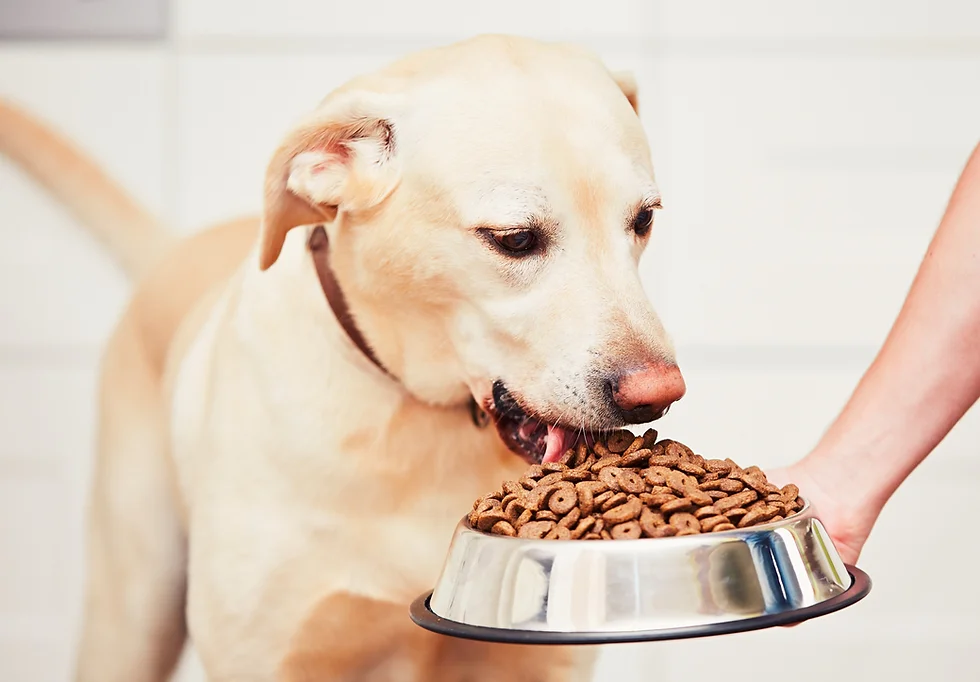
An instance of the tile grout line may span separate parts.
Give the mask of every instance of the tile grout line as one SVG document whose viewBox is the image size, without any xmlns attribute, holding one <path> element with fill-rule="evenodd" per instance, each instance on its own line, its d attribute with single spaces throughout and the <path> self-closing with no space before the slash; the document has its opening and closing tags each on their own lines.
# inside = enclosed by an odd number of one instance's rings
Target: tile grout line
<svg viewBox="0 0 980 682">
<path fill-rule="evenodd" d="M 178 33 L 175 6 L 171 2 L 168 6 L 164 39 L 165 66 L 163 80 L 163 113 L 164 129 L 162 133 L 164 170 L 163 168 L 164 184 L 163 191 L 165 204 L 163 220 L 169 229 L 176 231 L 180 189 L 179 177 L 180 161 L 179 141 L 180 137 L 180 75 L 180 49 L 175 37 Z"/>
<path fill-rule="evenodd" d="M 646 52 L 654 43 L 659 57 L 715 57 L 778 55 L 793 56 L 870 56 L 893 57 L 980 56 L 980 37 L 934 38 L 890 38 L 829 36 L 792 38 L 753 37 L 664 37 L 662 32 L 653 31 L 648 34 L 585 34 L 569 33 L 541 34 L 535 37 L 579 43 L 597 50 L 633 50 Z M 182 51 L 195 54 L 266 53 L 329 55 L 355 52 L 381 54 L 406 51 L 452 42 L 472 34 L 468 32 L 451 33 L 418 34 L 408 37 L 402 34 L 251 35 L 214 34 L 178 36 L 172 38 Z"/>
</svg>

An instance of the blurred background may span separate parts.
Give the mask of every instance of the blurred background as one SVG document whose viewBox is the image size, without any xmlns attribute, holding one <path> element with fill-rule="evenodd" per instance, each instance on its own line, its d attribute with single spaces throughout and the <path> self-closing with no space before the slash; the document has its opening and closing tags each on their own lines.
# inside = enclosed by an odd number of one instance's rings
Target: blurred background
<svg viewBox="0 0 980 682">
<path fill-rule="evenodd" d="M 644 281 L 677 343 L 689 390 L 660 429 L 705 454 L 768 467 L 792 462 L 816 442 L 872 358 L 896 314 L 963 164 L 980 137 L 980 4 L 972 1 L 834 0 L 806 4 L 767 0 L 680 2 L 632 0 L 467 3 L 450 0 L 339 2 L 324 0 L 0 0 L 0 93 L 57 127 L 96 159 L 131 192 L 181 233 L 258 209 L 264 164 L 286 127 L 343 80 L 416 49 L 492 31 L 579 42 L 599 52 L 611 67 L 633 70 L 665 205 L 643 265 Z M 97 367 L 101 350 L 131 286 L 94 241 L 18 169 L 0 158 L 0 682 L 44 682 L 68 679 L 78 625 L 82 577 L 83 513 L 93 453 Z M 610 647 L 603 655 L 595 680 L 642 679 L 675 682 L 724 678 L 732 682 L 772 675 L 798 680 L 977 680 L 980 592 L 974 579 L 980 552 L 973 537 L 974 501 L 980 493 L 980 413 L 976 407 L 889 503 L 860 563 L 876 582 L 869 598 L 855 607 L 800 627 L 686 642 Z M 203 679 L 191 653 L 179 676 L 185 682 Z"/>
</svg>

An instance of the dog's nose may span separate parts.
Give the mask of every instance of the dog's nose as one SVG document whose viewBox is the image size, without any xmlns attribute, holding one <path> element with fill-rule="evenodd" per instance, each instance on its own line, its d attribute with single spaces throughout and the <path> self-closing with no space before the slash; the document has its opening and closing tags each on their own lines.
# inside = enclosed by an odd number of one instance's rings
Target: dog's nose
<svg viewBox="0 0 980 682">
<path fill-rule="evenodd" d="M 627 423 L 638 424 L 652 421 L 663 415 L 671 404 L 680 399 L 686 391 L 685 383 L 679 368 L 672 364 L 656 364 L 618 376 L 609 382 L 614 403 L 618 407 Z"/>
</svg>

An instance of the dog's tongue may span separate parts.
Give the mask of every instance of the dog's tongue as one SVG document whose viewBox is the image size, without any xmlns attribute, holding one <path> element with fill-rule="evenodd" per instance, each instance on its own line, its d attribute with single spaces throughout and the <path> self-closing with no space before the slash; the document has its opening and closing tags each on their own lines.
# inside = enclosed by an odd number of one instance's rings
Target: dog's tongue
<svg viewBox="0 0 980 682">
<path fill-rule="evenodd" d="M 560 427 L 554 426 L 547 426 L 546 446 L 545 453 L 541 463 L 545 463 L 558 461 L 567 449 L 568 444 L 572 442 L 572 435 L 566 430 Z"/>
</svg>

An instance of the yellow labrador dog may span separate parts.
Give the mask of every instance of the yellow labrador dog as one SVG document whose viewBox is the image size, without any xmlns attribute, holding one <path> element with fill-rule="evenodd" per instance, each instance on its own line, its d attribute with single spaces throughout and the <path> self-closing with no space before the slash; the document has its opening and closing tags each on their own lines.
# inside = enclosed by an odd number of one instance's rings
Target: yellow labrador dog
<svg viewBox="0 0 980 682">
<path fill-rule="evenodd" d="M 642 288 L 636 267 L 661 202 L 630 78 L 611 74 L 594 56 L 574 47 L 488 35 L 416 54 L 335 90 L 287 135 L 268 165 L 262 219 L 230 222 L 176 244 L 91 164 L 49 132 L 8 106 L 0 112 L 0 144 L 98 233 L 141 282 L 104 355 L 97 471 L 91 509 L 87 600 L 77 679 L 81 682 L 159 682 L 167 678 L 189 633 L 211 682 L 585 680 L 591 676 L 592 650 L 483 644 L 435 636 L 410 623 L 406 605 L 434 584 L 454 527 L 476 497 L 521 473 L 528 461 L 552 461 L 590 432 L 654 420 L 685 392 L 670 343 Z"/>
</svg>

